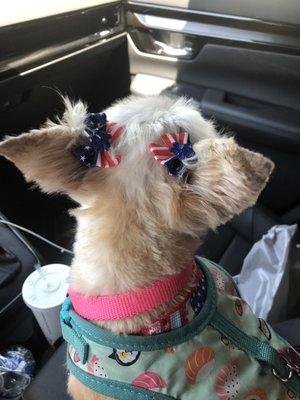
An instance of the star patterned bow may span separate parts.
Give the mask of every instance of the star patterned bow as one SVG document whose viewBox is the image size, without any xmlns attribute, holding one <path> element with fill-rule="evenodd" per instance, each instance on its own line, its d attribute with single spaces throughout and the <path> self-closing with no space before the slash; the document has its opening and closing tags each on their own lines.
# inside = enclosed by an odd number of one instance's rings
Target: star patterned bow
<svg viewBox="0 0 300 400">
<path fill-rule="evenodd" d="M 154 156 L 155 160 L 160 164 L 165 166 L 168 170 L 170 175 L 175 176 L 185 176 L 184 170 L 184 166 L 183 161 L 189 159 L 195 159 L 196 155 L 189 140 L 189 136 L 187 132 L 183 132 L 178 134 L 165 134 L 160 137 L 165 147 L 154 143 L 150 144 L 150 150 Z"/>
<path fill-rule="evenodd" d="M 97 166 L 103 168 L 109 168 L 117 166 L 120 162 L 120 156 L 114 154 L 110 151 L 111 143 L 117 139 L 121 135 L 123 128 L 117 126 L 113 123 L 107 123 L 106 114 L 104 113 L 88 113 L 84 123 L 85 125 L 85 131 L 89 136 L 89 143 L 85 145 L 80 146 L 72 151 L 73 155 L 87 167 L 92 167 Z"/>
</svg>

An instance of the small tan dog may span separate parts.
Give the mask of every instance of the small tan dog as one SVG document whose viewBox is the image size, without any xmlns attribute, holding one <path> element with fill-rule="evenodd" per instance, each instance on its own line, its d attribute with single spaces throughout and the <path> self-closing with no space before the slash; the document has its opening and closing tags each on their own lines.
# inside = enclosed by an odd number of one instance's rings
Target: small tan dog
<svg viewBox="0 0 300 400">
<path fill-rule="evenodd" d="M 122 133 L 110 146 L 111 155 L 118 158 L 119 165 L 113 168 L 89 168 L 72 154 L 72 150 L 88 143 L 85 125 L 87 114 L 86 106 L 81 102 L 73 104 L 66 99 L 66 110 L 61 120 L 56 123 L 49 122 L 39 130 L 34 130 L 16 137 L 9 137 L 0 144 L 0 154 L 13 162 L 24 174 L 27 180 L 36 182 L 45 193 L 65 193 L 81 205 L 71 213 L 77 218 L 77 229 L 71 273 L 71 290 L 86 296 L 101 296 L 138 290 L 164 277 L 180 273 L 184 265 L 191 261 L 204 236 L 208 230 L 216 228 L 255 203 L 273 168 L 273 162 L 261 155 L 241 147 L 231 138 L 219 136 L 212 123 L 204 120 L 193 101 L 182 98 L 176 99 L 159 96 L 144 98 L 132 97 L 119 101 L 105 111 L 107 120 L 122 128 Z M 150 143 L 163 143 L 159 140 L 164 133 L 178 134 L 187 131 L 195 152 L 192 162 L 183 160 L 182 167 L 186 178 L 170 175 L 164 165 L 158 165 L 149 148 Z M 135 333 L 156 322 L 162 312 L 179 303 L 196 287 L 195 279 L 191 279 L 173 299 L 152 310 L 131 317 L 109 321 L 93 321 L 100 326 L 115 333 Z M 75 400 L 100 399 L 108 398 L 93 391 L 70 374 L 69 381 L 69 392 Z"/>
</svg>

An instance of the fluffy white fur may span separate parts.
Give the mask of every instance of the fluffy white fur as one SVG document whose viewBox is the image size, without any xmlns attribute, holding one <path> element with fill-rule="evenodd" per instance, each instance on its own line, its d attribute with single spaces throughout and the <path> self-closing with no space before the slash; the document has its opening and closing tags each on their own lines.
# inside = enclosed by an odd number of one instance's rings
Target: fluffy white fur
<svg viewBox="0 0 300 400">
<path fill-rule="evenodd" d="M 148 144 L 158 139 L 163 133 L 179 133 L 179 126 L 184 131 L 188 131 L 192 142 L 196 142 L 203 139 L 215 136 L 216 132 L 212 122 L 204 119 L 199 112 L 199 108 L 197 104 L 194 100 L 183 97 L 177 98 L 173 98 L 166 96 L 157 96 L 143 97 L 131 96 L 117 102 L 113 105 L 104 111 L 107 115 L 108 121 L 113 122 L 125 129 L 123 134 L 120 138 L 115 146 L 116 150 L 121 150 L 125 157 L 133 158 L 138 153 L 143 153 L 147 152 Z M 64 126 L 78 132 L 84 132 L 84 123 L 87 113 L 87 105 L 81 101 L 73 102 L 67 97 L 63 97 L 65 107 L 65 111 L 62 118 L 57 118 L 57 122 L 48 121 L 47 126 Z"/>
<path fill-rule="evenodd" d="M 84 133 L 84 123 L 87 113 L 87 105 L 81 101 L 73 102 L 68 97 L 62 96 L 61 97 L 65 106 L 65 110 L 61 118 L 57 116 L 54 121 L 47 119 L 45 126 L 48 127 L 53 127 L 62 126 L 72 130 L 78 133 Z"/>
<path fill-rule="evenodd" d="M 179 127 L 184 131 L 189 132 L 192 143 L 215 135 L 215 131 L 212 123 L 205 121 L 199 112 L 197 105 L 193 100 L 182 97 L 175 99 L 165 96 L 157 96 L 141 98 L 134 96 L 118 102 L 114 105 L 105 111 L 109 120 L 125 127 L 125 133 L 120 139 L 117 146 L 130 152 L 130 157 L 134 157 L 139 153 L 143 153 L 147 152 L 148 144 L 153 141 L 157 141 L 162 134 L 167 133 L 179 133 Z"/>
</svg>

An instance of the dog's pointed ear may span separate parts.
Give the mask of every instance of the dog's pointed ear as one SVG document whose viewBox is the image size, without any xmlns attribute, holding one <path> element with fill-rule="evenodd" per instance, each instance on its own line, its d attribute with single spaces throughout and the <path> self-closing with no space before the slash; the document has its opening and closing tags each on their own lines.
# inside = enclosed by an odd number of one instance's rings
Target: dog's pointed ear
<svg viewBox="0 0 300 400">
<path fill-rule="evenodd" d="M 235 142 L 233 138 L 216 138 L 206 139 L 200 141 L 193 146 L 199 160 L 197 167 L 190 172 L 190 178 L 189 183 L 181 192 L 180 212 L 181 218 L 194 234 L 198 235 L 205 232 L 208 228 L 213 229 L 220 225 L 225 223 L 235 215 L 240 213 L 247 208 L 255 204 L 259 195 L 267 182 L 274 167 L 273 162 L 261 154 L 251 151 L 240 146 Z"/>
<path fill-rule="evenodd" d="M 8 137 L 0 143 L 0 154 L 15 164 L 19 170 L 23 173 L 27 181 L 32 181 L 38 184 L 43 191 L 49 193 L 59 192 L 67 194 L 76 200 L 83 188 L 86 176 L 89 171 L 82 163 L 75 158 L 71 151 L 72 147 L 76 144 L 80 144 L 84 141 L 84 137 L 70 129 L 59 125 L 32 131 L 15 137 Z"/>
</svg>

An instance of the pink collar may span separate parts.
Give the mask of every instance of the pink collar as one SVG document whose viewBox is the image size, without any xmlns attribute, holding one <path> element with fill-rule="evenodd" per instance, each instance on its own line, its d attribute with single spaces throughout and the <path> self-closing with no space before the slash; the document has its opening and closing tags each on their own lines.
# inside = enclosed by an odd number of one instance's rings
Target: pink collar
<svg viewBox="0 0 300 400">
<path fill-rule="evenodd" d="M 107 321 L 128 318 L 151 310 L 159 307 L 173 298 L 184 289 L 191 278 L 195 267 L 195 262 L 193 261 L 186 265 L 184 269 L 179 273 L 156 281 L 149 285 L 136 291 L 127 292 L 122 294 L 98 296 L 86 296 L 69 290 L 69 296 L 76 313 L 85 319 L 97 321 Z"/>
</svg>

